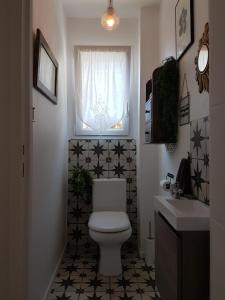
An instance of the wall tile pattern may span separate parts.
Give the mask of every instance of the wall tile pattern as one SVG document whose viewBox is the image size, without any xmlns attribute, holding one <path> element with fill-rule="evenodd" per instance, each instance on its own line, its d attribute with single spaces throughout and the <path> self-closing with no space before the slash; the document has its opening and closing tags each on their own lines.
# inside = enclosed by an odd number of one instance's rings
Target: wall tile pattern
<svg viewBox="0 0 225 300">
<path fill-rule="evenodd" d="M 210 201 L 209 200 L 209 189 L 210 185 L 209 178 L 209 119 L 210 118 L 207 117 L 191 122 L 191 141 L 190 139 L 191 145 L 191 171 L 193 191 L 195 197 L 201 201 L 209 205 Z"/>
<path fill-rule="evenodd" d="M 101 139 L 85 140 L 80 140 L 74 139 L 69 141 L 69 180 L 74 166 L 80 166 L 85 169 L 89 170 L 93 178 L 125 178 L 127 182 L 127 210 L 132 226 L 133 233 L 129 241 L 125 243 L 124 248 L 127 251 L 133 247 L 137 247 L 137 198 L 136 175 L 136 144 L 135 140 L 125 140 L 121 139 L 117 140 L 105 140 Z M 78 253 L 80 251 L 88 253 L 92 253 L 97 250 L 97 245 L 90 239 L 88 231 L 88 221 L 90 214 L 92 211 L 92 205 L 76 198 L 73 194 L 69 181 L 68 202 L 68 247 L 74 249 Z"/>
</svg>

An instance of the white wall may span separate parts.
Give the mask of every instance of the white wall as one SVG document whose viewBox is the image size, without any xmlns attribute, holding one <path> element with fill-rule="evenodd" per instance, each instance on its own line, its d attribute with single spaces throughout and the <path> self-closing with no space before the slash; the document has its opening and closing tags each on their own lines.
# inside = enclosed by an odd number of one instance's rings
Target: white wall
<svg viewBox="0 0 225 300">
<path fill-rule="evenodd" d="M 161 1 L 160 8 L 154 7 L 142 8 L 140 18 L 140 83 L 140 104 L 139 137 L 140 135 L 138 154 L 138 188 L 140 231 L 140 252 L 145 251 L 145 244 L 144 240 L 147 236 L 148 232 L 148 222 L 151 218 L 153 225 L 153 232 L 154 234 L 153 200 L 153 196 L 159 193 L 163 194 L 159 185 L 159 181 L 164 178 L 168 172 L 176 174 L 182 157 L 187 157 L 187 152 L 190 151 L 190 126 L 179 127 L 179 132 L 178 141 L 175 152 L 171 154 L 167 152 L 165 145 L 144 145 L 144 112 L 145 90 L 145 85 L 147 81 L 151 76 L 154 69 L 161 64 L 162 60 L 170 56 L 175 56 L 175 6 L 178 0 L 171 0 L 169 1 Z M 199 119 L 209 114 L 209 94 L 205 92 L 199 94 L 198 89 L 198 85 L 195 79 L 195 67 L 194 60 L 197 53 L 199 40 L 202 36 L 205 23 L 208 22 L 208 1 L 202 0 L 194 1 L 194 12 L 195 42 L 180 61 L 180 77 L 182 83 L 184 73 L 186 73 L 191 100 L 191 120 Z"/>
<path fill-rule="evenodd" d="M 194 60 L 197 54 L 199 42 L 199 40 L 202 36 L 205 23 L 208 22 L 208 0 L 199 0 L 194 2 L 194 26 L 195 42 L 180 61 L 180 76 L 181 84 L 185 73 L 186 73 L 190 95 L 191 106 L 190 111 L 190 117 L 192 121 L 203 117 L 209 115 L 209 95 L 206 91 L 201 94 L 198 91 L 198 85 L 195 79 L 195 67 Z M 160 14 L 160 61 L 170 56 L 175 56 L 175 6 L 178 0 L 172 0 L 168 1 L 161 1 Z M 159 179 L 163 179 L 168 172 L 172 173 L 176 175 L 181 158 L 187 157 L 187 152 L 190 151 L 190 126 L 184 126 L 179 128 L 179 133 L 177 147 L 176 151 L 172 154 L 168 153 L 164 145 L 160 146 L 159 161 Z"/>
<path fill-rule="evenodd" d="M 139 27 L 140 59 L 140 92 L 139 115 L 139 134 L 137 154 L 138 159 L 137 163 L 138 183 L 138 205 L 139 227 L 139 250 L 142 256 L 145 251 L 145 238 L 147 238 L 149 234 L 149 222 L 150 220 L 153 226 L 152 234 L 154 231 L 154 221 L 153 196 L 157 194 L 158 168 L 158 151 L 159 147 L 155 145 L 144 144 L 145 126 L 145 111 L 146 89 L 146 83 L 151 78 L 153 70 L 158 66 L 159 58 L 159 6 L 143 7 L 140 13 Z"/>
<path fill-rule="evenodd" d="M 35 108 L 35 121 L 33 124 L 33 185 L 30 221 L 29 244 L 29 300 L 42 300 L 65 244 L 67 189 L 67 157 L 68 153 L 67 144 L 67 122 L 66 63 L 66 46 L 65 23 L 60 0 L 33 0 L 33 32 L 35 33 L 37 28 L 40 28 L 59 64 L 58 89 L 58 104 L 54 105 L 37 91 L 33 89 L 33 104 Z"/>
<path fill-rule="evenodd" d="M 138 93 L 138 20 L 134 19 L 121 19 L 120 25 L 116 31 L 108 32 L 101 27 L 99 19 L 86 19 L 72 18 L 67 20 L 68 49 L 68 138 L 75 138 L 74 132 L 75 116 L 75 90 L 74 67 L 74 46 L 89 45 L 123 46 L 131 46 L 132 56 L 132 79 L 133 77 L 131 88 L 130 125 L 130 138 L 135 138 L 137 135 L 137 125 Z"/>
<path fill-rule="evenodd" d="M 210 83 L 210 119 L 211 125 L 210 129 L 211 133 L 210 145 L 211 149 L 210 153 L 211 163 L 210 176 L 211 190 L 210 194 L 211 200 L 211 279 L 211 300 L 221 300 L 225 299 L 225 287 L 224 283 L 225 273 L 225 192 L 224 179 L 225 157 L 224 155 L 225 151 L 224 135 L 225 129 L 225 102 L 224 89 L 225 67 L 225 31 L 224 20 L 225 2 L 217 0 L 210 0 Z"/>
</svg>

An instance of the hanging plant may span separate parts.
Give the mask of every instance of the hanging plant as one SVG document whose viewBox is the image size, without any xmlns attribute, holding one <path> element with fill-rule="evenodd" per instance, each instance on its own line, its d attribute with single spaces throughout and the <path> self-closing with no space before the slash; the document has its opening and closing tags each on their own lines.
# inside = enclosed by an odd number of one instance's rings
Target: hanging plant
<svg viewBox="0 0 225 300">
<path fill-rule="evenodd" d="M 89 171 L 84 169 L 81 167 L 74 167 L 72 171 L 72 176 L 70 180 L 70 184 L 72 188 L 74 195 L 79 199 L 83 200 L 88 203 L 91 203 L 92 195 L 92 187 L 93 181 Z"/>
</svg>

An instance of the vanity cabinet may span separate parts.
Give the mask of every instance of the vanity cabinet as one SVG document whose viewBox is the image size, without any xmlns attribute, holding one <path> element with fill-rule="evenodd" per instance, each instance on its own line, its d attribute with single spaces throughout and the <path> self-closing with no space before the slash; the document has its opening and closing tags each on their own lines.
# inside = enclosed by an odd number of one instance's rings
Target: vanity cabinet
<svg viewBox="0 0 225 300">
<path fill-rule="evenodd" d="M 155 247 L 156 255 L 156 286 L 158 287 L 162 300 L 209 300 L 209 231 L 176 231 L 159 212 L 155 213 L 156 233 Z"/>
</svg>

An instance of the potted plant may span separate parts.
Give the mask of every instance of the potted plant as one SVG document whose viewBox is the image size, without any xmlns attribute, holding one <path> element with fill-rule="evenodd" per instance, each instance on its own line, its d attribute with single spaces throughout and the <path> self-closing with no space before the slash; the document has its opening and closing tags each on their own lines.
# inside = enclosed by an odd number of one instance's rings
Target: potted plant
<svg viewBox="0 0 225 300">
<path fill-rule="evenodd" d="M 70 184 L 71 184 L 74 195 L 79 199 L 80 199 L 86 202 L 87 203 L 91 203 L 92 197 L 92 176 L 91 176 L 89 171 L 82 168 L 83 167 L 77 167 L 77 166 L 73 168 L 72 172 L 72 176 L 70 180 Z"/>
</svg>

